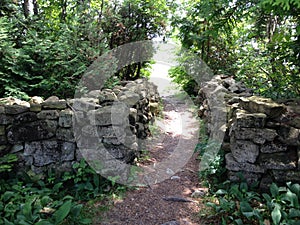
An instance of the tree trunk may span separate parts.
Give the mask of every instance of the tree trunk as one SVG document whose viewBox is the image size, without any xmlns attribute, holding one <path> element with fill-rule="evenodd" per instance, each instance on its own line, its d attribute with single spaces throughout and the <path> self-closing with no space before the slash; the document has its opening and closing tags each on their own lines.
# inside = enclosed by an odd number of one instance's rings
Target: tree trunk
<svg viewBox="0 0 300 225">
<path fill-rule="evenodd" d="M 61 0 L 61 13 L 60 18 L 61 22 L 64 22 L 66 18 L 67 14 L 67 0 Z"/>
<path fill-rule="evenodd" d="M 33 0 L 33 10 L 35 16 L 36 14 L 36 17 L 39 13 L 37 0 Z"/>
<path fill-rule="evenodd" d="M 24 0 L 23 5 L 23 10 L 25 18 L 28 18 L 30 14 L 30 5 L 29 0 Z"/>
</svg>

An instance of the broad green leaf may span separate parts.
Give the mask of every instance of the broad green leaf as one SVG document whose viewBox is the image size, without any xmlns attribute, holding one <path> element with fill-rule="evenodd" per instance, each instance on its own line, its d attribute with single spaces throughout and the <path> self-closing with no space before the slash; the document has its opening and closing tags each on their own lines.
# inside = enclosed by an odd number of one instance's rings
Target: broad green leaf
<svg viewBox="0 0 300 225">
<path fill-rule="evenodd" d="M 249 203 L 245 201 L 244 201 L 240 203 L 240 210 L 243 215 L 249 219 L 250 218 L 254 215 L 254 213 L 253 209 Z"/>
<path fill-rule="evenodd" d="M 275 207 L 271 213 L 272 220 L 274 224 L 274 225 L 278 225 L 280 223 L 281 217 L 282 216 L 281 213 L 280 209 L 280 205 L 276 204 Z"/>
<path fill-rule="evenodd" d="M 15 193 L 10 191 L 6 191 L 2 196 L 1 199 L 5 202 L 7 202 L 11 197 L 15 196 Z"/>
<path fill-rule="evenodd" d="M 300 220 L 300 210 L 298 209 L 291 208 L 289 211 L 288 217 L 291 218 L 299 218 Z"/>
<path fill-rule="evenodd" d="M 55 224 L 57 225 L 61 223 L 68 215 L 71 209 L 72 203 L 72 201 L 70 200 L 66 202 L 61 206 L 60 207 L 53 215 L 53 216 L 55 219 Z"/>
<path fill-rule="evenodd" d="M 277 185 L 274 183 L 272 183 L 270 187 L 270 191 L 273 198 L 277 197 L 279 193 L 279 189 Z"/>
<path fill-rule="evenodd" d="M 42 220 L 34 224 L 37 225 L 56 225 L 46 220 Z"/>
<path fill-rule="evenodd" d="M 299 207 L 298 196 L 290 191 L 289 189 L 285 195 L 284 193 L 284 197 L 283 195 L 282 200 L 286 200 L 286 201 L 290 202 L 290 206 L 293 207 L 299 208 L 297 207 Z"/>
<path fill-rule="evenodd" d="M 15 224 L 11 222 L 4 218 L 4 225 L 13 225 Z"/>
<path fill-rule="evenodd" d="M 30 220 L 28 221 L 32 220 L 32 202 L 34 201 L 29 201 L 25 203 L 22 208 L 22 211 L 27 220 Z"/>
</svg>

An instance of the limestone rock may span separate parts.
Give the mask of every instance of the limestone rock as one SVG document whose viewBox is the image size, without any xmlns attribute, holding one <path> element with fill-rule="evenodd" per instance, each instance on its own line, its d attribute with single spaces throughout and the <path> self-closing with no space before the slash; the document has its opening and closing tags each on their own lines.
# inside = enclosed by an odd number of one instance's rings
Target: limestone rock
<svg viewBox="0 0 300 225">
<path fill-rule="evenodd" d="M 117 104 L 119 105 L 107 106 L 97 110 L 93 110 L 89 111 L 87 115 L 89 119 L 91 125 L 103 126 L 114 125 L 121 125 L 125 123 L 128 121 L 129 109 L 124 106 L 125 105 Z"/>
<path fill-rule="evenodd" d="M 10 153 L 16 153 L 21 151 L 25 149 L 24 148 L 23 144 L 16 144 L 12 146 Z"/>
<path fill-rule="evenodd" d="M 101 104 L 111 102 L 118 101 L 118 99 L 115 93 L 114 92 L 102 91 L 100 95 L 98 97 L 100 105 Z"/>
<path fill-rule="evenodd" d="M 278 152 L 280 153 L 264 154 L 260 154 L 260 156 L 258 162 L 263 168 L 268 169 L 285 170 L 294 169 L 298 166 L 297 163 L 298 163 L 297 156 L 295 153 L 291 152 Z"/>
<path fill-rule="evenodd" d="M 42 109 L 42 105 L 40 104 L 30 103 L 30 111 L 35 112 L 40 112 Z"/>
<path fill-rule="evenodd" d="M 259 154 L 259 146 L 250 141 L 240 140 L 235 140 L 233 137 L 231 140 L 232 149 L 231 150 L 233 155 L 237 162 L 242 163 L 247 163 L 247 162 L 251 163 L 255 163 L 257 158 Z"/>
<path fill-rule="evenodd" d="M 60 160 L 65 161 L 71 161 L 75 159 L 75 156 L 76 144 L 72 142 L 63 142 L 61 145 L 61 155 Z"/>
<path fill-rule="evenodd" d="M 23 113 L 29 111 L 30 107 L 30 106 L 14 105 L 5 105 L 5 110 L 6 114 L 9 114 L 14 115 Z"/>
<path fill-rule="evenodd" d="M 44 101 L 41 97 L 37 96 L 33 96 L 35 97 L 31 97 L 29 101 L 30 104 L 40 104 L 44 102 Z"/>
<path fill-rule="evenodd" d="M 275 118 L 278 117 L 284 113 L 286 109 L 284 105 L 283 104 L 279 104 L 275 102 L 270 99 L 256 96 L 252 96 L 248 98 L 241 98 L 241 102 L 240 103 L 243 108 L 247 111 L 254 113 L 262 113 L 267 115 L 271 118 Z"/>
<path fill-rule="evenodd" d="M 269 142 L 271 143 L 267 143 L 262 146 L 261 147 L 260 151 L 263 153 L 268 153 L 283 152 L 287 151 L 287 145 L 284 145 L 280 143 L 276 143 L 276 144 L 273 142 Z"/>
<path fill-rule="evenodd" d="M 246 111 L 242 110 L 237 110 L 236 115 L 236 126 L 238 127 L 251 128 L 262 128 L 265 126 L 267 117 L 266 114 L 260 113 L 251 113 L 251 114 Z"/>
<path fill-rule="evenodd" d="M 122 95 L 119 96 L 119 100 L 124 103 L 130 107 L 134 106 L 140 99 L 140 98 L 139 94 L 133 93 L 135 92 L 127 91 L 126 92 L 122 92 Z"/>
<path fill-rule="evenodd" d="M 233 182 L 240 182 L 245 180 L 249 185 L 254 184 L 258 182 L 262 176 L 262 174 L 258 173 L 254 173 L 245 171 L 241 171 L 237 172 L 229 171 L 227 177 L 228 175 L 229 180 Z"/>
<path fill-rule="evenodd" d="M 55 120 L 59 117 L 59 113 L 58 110 L 44 110 L 40 112 L 37 115 L 38 118 L 41 119 L 46 120 L 44 119 Z"/>
<path fill-rule="evenodd" d="M 5 135 L 5 126 L 1 125 L 0 126 L 0 135 Z"/>
<path fill-rule="evenodd" d="M 13 120 L 13 117 L 9 115 L 4 114 L 0 114 L 0 125 L 7 125 L 12 124 Z"/>
<path fill-rule="evenodd" d="M 75 140 L 74 133 L 72 129 L 64 128 L 59 127 L 56 132 L 56 136 L 57 140 L 61 140 L 71 142 L 75 142 Z"/>
<path fill-rule="evenodd" d="M 226 169 L 230 170 L 231 171 L 245 171 L 255 173 L 264 173 L 265 171 L 263 168 L 257 165 L 249 163 L 244 162 L 242 163 L 237 162 L 233 156 L 232 153 L 227 153 L 225 157 L 226 161 Z"/>
<path fill-rule="evenodd" d="M 47 99 L 41 104 L 44 109 L 65 109 L 67 107 L 66 100 L 59 100 L 59 98 L 55 96 L 52 96 Z"/>
<path fill-rule="evenodd" d="M 24 155 L 29 156 L 33 156 L 33 161 L 34 159 L 33 165 L 39 167 L 44 166 L 52 163 L 59 162 L 60 158 L 60 150 L 57 141 L 37 141 L 39 142 L 35 142 L 25 143 Z"/>
<path fill-rule="evenodd" d="M 35 121 L 38 119 L 36 113 L 32 112 L 24 112 L 26 113 L 18 114 L 16 117 L 15 115 L 13 123 L 14 125 L 18 124 L 22 124 Z"/>
<path fill-rule="evenodd" d="M 278 133 L 280 137 L 279 138 L 280 141 L 285 144 L 289 145 L 296 146 L 300 145 L 300 129 L 297 129 L 293 127 L 285 126 L 282 125 L 279 130 Z"/>
<path fill-rule="evenodd" d="M 64 110 L 62 110 L 59 114 L 59 118 L 58 125 L 61 127 L 68 128 L 72 127 L 72 123 L 73 123 L 72 119 L 73 115 L 74 114 L 72 110 L 68 109 Z"/>
<path fill-rule="evenodd" d="M 19 125 L 15 125 L 9 128 L 7 133 L 8 141 L 13 144 L 28 141 L 34 141 L 39 140 L 48 139 L 54 136 L 57 128 L 57 121 L 46 120 L 42 120 L 40 121 L 36 121 Z"/>
<path fill-rule="evenodd" d="M 1 105 L 0 106 L 0 114 L 5 114 L 5 107 Z"/>
<path fill-rule="evenodd" d="M 0 145 L 6 145 L 7 144 L 7 140 L 6 136 L 2 135 L 0 137 Z"/>
<path fill-rule="evenodd" d="M 243 128 L 242 126 L 242 128 L 236 130 L 234 133 L 236 139 L 247 140 L 251 140 L 255 143 L 259 144 L 263 144 L 267 141 L 273 141 L 277 134 L 275 130 L 264 128 L 266 129 L 248 128 Z"/>
</svg>

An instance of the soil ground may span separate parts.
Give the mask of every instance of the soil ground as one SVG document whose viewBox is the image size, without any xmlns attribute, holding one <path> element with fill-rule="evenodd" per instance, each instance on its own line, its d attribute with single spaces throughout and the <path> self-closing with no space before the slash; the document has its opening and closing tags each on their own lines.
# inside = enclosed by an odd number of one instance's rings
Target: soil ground
<svg viewBox="0 0 300 225">
<path fill-rule="evenodd" d="M 193 153 L 187 163 L 179 171 L 160 183 L 152 184 L 147 187 L 141 187 L 127 191 L 123 199 L 114 201 L 112 207 L 102 216 L 103 220 L 100 224 L 105 225 L 185 225 L 189 225 L 206 224 L 201 219 L 198 212 L 204 207 L 201 197 L 196 198 L 192 197 L 192 192 L 199 191 L 205 193 L 206 189 L 201 187 L 198 174 L 199 164 L 199 160 L 197 160 L 197 153 Z M 179 142 L 182 137 L 175 125 L 178 121 L 178 115 L 189 110 L 186 104 L 183 103 L 184 99 L 178 100 L 178 95 L 163 96 L 163 103 L 164 107 L 162 117 L 157 126 L 153 136 L 149 139 L 151 140 L 147 146 L 147 152 L 144 158 L 137 165 L 144 167 L 164 160 L 172 155 Z M 179 200 L 187 200 L 185 203 Z"/>
</svg>

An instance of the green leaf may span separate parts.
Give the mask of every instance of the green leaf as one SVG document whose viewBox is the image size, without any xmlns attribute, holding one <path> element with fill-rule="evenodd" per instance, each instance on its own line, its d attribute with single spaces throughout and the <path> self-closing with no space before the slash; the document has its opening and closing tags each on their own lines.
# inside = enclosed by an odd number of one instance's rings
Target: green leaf
<svg viewBox="0 0 300 225">
<path fill-rule="evenodd" d="M 214 194 L 219 195 L 224 195 L 228 193 L 227 191 L 223 189 L 220 189 Z"/>
<path fill-rule="evenodd" d="M 11 222 L 4 218 L 4 223 L 5 221 L 4 225 L 13 225 L 15 224 Z"/>
<path fill-rule="evenodd" d="M 15 193 L 11 191 L 6 191 L 2 196 L 1 200 L 2 199 L 5 203 L 6 202 L 12 197 L 15 196 Z"/>
<path fill-rule="evenodd" d="M 61 206 L 60 207 L 53 215 L 53 216 L 55 219 L 55 224 L 57 225 L 61 223 L 68 215 L 71 209 L 72 203 L 72 201 L 70 200 L 66 202 Z"/>
<path fill-rule="evenodd" d="M 251 218 L 254 214 L 253 209 L 248 202 L 244 201 L 240 203 L 240 208 L 241 212 L 247 219 Z"/>
<path fill-rule="evenodd" d="M 291 208 L 289 211 L 289 215 L 288 213 L 289 218 L 300 218 L 300 210 L 298 209 Z"/>
<path fill-rule="evenodd" d="M 290 202 L 290 206 L 293 207 L 299 208 L 297 207 L 299 207 L 298 196 L 290 191 L 289 189 L 285 195 L 284 193 L 284 197 L 283 195 L 282 200 L 286 200 L 286 201 Z"/>
<path fill-rule="evenodd" d="M 27 220 L 30 220 L 28 221 L 32 220 L 32 204 L 34 200 L 32 201 L 30 201 L 26 202 L 22 209 L 22 211 Z"/>
<path fill-rule="evenodd" d="M 272 183 L 270 187 L 270 191 L 273 198 L 277 197 L 279 193 L 279 189 L 277 185 L 274 183 Z"/>
<path fill-rule="evenodd" d="M 83 206 L 82 204 L 77 204 L 79 205 L 75 205 L 74 208 L 73 206 L 70 212 L 70 215 L 75 218 L 78 217 L 79 217 L 81 211 Z"/>
<path fill-rule="evenodd" d="M 271 214 L 272 220 L 274 224 L 274 225 L 278 225 L 280 222 L 282 214 L 281 216 L 281 214 L 280 207 L 281 209 L 280 205 L 276 204 L 275 203 L 275 208 L 273 210 Z"/>
<path fill-rule="evenodd" d="M 37 225 L 54 225 L 54 224 L 46 220 L 42 220 L 36 223 L 34 224 Z"/>
</svg>

